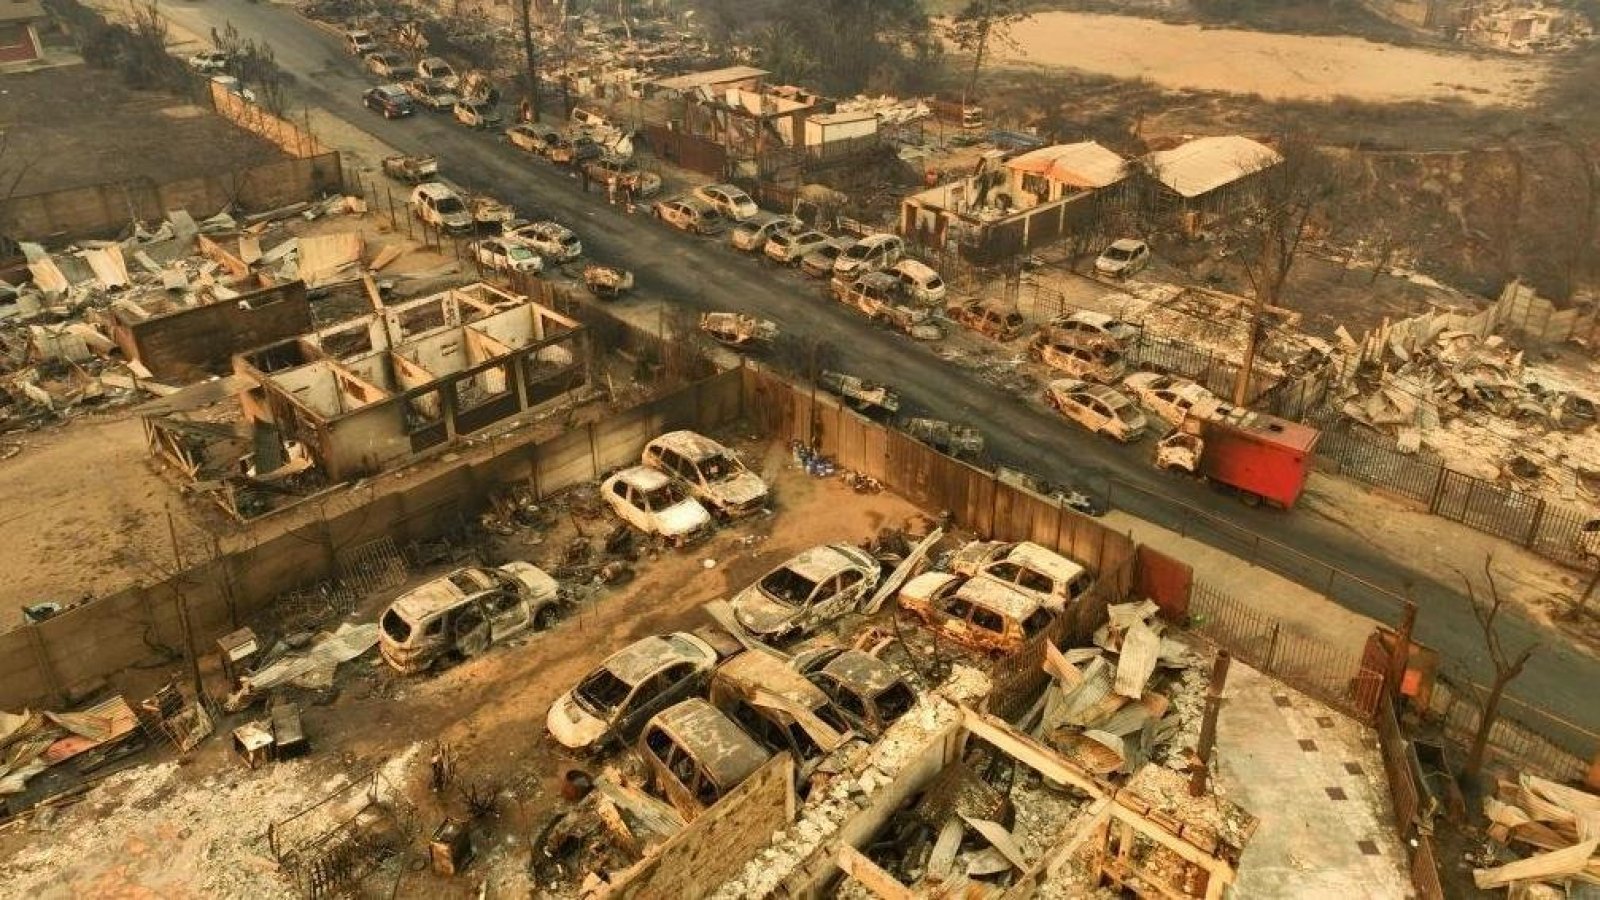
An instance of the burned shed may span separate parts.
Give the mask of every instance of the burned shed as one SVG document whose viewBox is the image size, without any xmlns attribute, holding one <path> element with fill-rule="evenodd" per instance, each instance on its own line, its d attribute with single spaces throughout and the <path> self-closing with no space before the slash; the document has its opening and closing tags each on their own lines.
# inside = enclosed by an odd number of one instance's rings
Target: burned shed
<svg viewBox="0 0 1600 900">
<path fill-rule="evenodd" d="M 236 295 L 231 299 L 196 305 L 186 305 L 162 299 L 157 303 L 118 302 L 109 311 L 111 338 L 129 359 L 143 364 L 157 378 L 181 383 L 230 371 L 233 354 L 303 334 L 314 328 L 305 284 L 299 280 Z"/>
<path fill-rule="evenodd" d="M 342 481 L 371 474 L 515 417 L 560 406 L 588 384 L 586 333 L 576 321 L 522 297 L 480 283 L 392 306 L 329 329 L 257 348 L 234 357 L 235 372 L 251 384 L 240 396 L 244 416 L 255 428 L 268 427 L 286 452 L 292 443 L 301 446 L 327 480 Z"/>
</svg>

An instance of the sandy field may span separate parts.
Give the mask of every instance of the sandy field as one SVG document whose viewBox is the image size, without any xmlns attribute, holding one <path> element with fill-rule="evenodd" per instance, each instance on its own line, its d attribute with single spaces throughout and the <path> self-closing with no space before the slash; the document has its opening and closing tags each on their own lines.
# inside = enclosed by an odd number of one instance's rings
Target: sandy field
<svg viewBox="0 0 1600 900">
<path fill-rule="evenodd" d="M 1522 104 L 1528 101 L 1547 76 L 1548 65 L 1542 61 L 1403 48 L 1352 37 L 1304 36 L 1171 24 L 1140 18 L 1069 12 L 1049 12 L 1037 14 L 1013 30 L 1017 46 L 1003 50 L 998 59 L 1013 63 L 1074 68 L 1120 78 L 1143 78 L 1167 88 L 1257 94 L 1273 100 L 1319 100 L 1342 96 L 1370 102 L 1410 102 L 1453 98 L 1482 106 Z"/>
</svg>

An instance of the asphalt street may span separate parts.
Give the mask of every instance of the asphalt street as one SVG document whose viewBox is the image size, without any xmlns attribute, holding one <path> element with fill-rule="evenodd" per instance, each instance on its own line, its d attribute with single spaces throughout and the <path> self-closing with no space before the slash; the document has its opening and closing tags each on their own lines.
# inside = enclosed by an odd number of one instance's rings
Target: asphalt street
<svg viewBox="0 0 1600 900">
<path fill-rule="evenodd" d="M 445 115 L 421 112 L 410 120 L 387 121 L 360 106 L 359 95 L 372 81 L 332 34 L 283 7 L 246 0 L 206 0 L 205 4 L 164 2 L 161 9 L 184 28 L 203 34 L 230 21 L 246 36 L 271 46 L 280 65 L 295 76 L 302 101 L 339 117 L 403 152 L 436 154 L 446 178 L 513 203 L 522 214 L 554 218 L 577 231 L 592 259 L 625 266 L 635 272 L 640 295 L 664 297 L 691 310 L 739 310 L 777 321 L 785 332 L 832 343 L 844 371 L 893 384 L 907 401 L 930 415 L 968 423 L 982 430 L 995 457 L 1006 464 L 1104 495 L 1113 481 L 1111 500 L 1119 509 L 1241 555 L 1254 551 L 1257 563 L 1326 594 L 1355 611 L 1392 624 L 1399 611 L 1389 592 L 1409 590 L 1419 605 L 1418 637 L 1483 682 L 1492 673 L 1464 593 L 1408 568 L 1349 527 L 1320 516 L 1249 507 L 1209 486 L 1160 473 L 1140 454 L 1075 429 L 1050 412 L 939 358 L 930 348 L 876 326 L 837 303 L 823 301 L 817 283 L 733 252 L 721 242 L 681 235 L 640 212 L 630 217 L 607 205 L 602 192 L 584 195 L 566 171 L 508 146 L 497 133 L 472 132 Z M 1600 699 L 1590 692 L 1600 681 L 1600 664 L 1536 623 L 1517 617 L 1503 623 L 1504 642 L 1513 648 L 1537 639 L 1542 647 L 1509 693 L 1594 731 L 1600 731 Z M 1163 498 L 1200 508 L 1230 524 L 1210 526 Z M 1260 547 L 1237 528 L 1269 537 L 1286 548 Z M 1357 577 L 1329 581 L 1325 563 Z M 1478 560 L 1462 560 L 1463 568 L 1476 569 Z"/>
</svg>

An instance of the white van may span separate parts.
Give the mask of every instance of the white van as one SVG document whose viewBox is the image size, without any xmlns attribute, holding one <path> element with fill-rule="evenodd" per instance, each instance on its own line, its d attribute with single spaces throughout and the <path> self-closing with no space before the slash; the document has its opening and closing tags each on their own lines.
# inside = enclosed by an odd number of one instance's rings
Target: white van
<svg viewBox="0 0 1600 900">
<path fill-rule="evenodd" d="M 854 277 L 866 272 L 885 269 L 899 261 L 904 254 L 904 243 L 899 236 L 888 234 L 876 234 L 865 237 L 845 251 L 835 262 L 833 270 L 835 277 Z"/>
<path fill-rule="evenodd" d="M 915 303 L 921 305 L 941 305 L 946 295 L 946 286 L 940 275 L 930 267 L 920 261 L 912 259 L 903 259 L 889 268 L 889 273 L 898 278 L 903 294 Z"/>
</svg>

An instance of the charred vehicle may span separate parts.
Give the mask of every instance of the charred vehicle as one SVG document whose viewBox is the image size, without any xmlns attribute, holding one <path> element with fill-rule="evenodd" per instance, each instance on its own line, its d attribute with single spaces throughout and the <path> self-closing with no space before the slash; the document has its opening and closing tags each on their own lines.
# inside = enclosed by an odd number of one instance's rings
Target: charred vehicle
<svg viewBox="0 0 1600 900">
<path fill-rule="evenodd" d="M 772 755 L 729 718 L 705 700 L 696 698 L 683 701 L 658 714 L 648 722 L 635 746 L 649 773 L 649 785 L 687 820 L 691 820 L 735 788 L 770 759 Z"/>
<path fill-rule="evenodd" d="M 797 784 L 804 790 L 814 776 L 832 775 L 841 759 L 835 754 L 850 745 L 856 736 L 826 693 L 777 657 L 756 650 L 737 655 L 720 666 L 712 675 L 708 694 L 712 703 L 771 753 L 789 752 L 797 763 Z"/>
<path fill-rule="evenodd" d="M 897 670 L 884 661 L 861 650 L 842 647 L 829 647 L 804 652 L 793 658 L 792 667 L 825 693 L 853 731 L 874 740 L 914 705 L 917 698 L 915 692 Z"/>
<path fill-rule="evenodd" d="M 811 548 L 784 563 L 735 596 L 731 602 L 734 618 L 740 626 L 761 640 L 776 641 L 802 635 L 825 623 L 857 611 L 870 597 L 881 576 L 879 564 L 873 557 L 856 547 L 846 544 L 832 544 Z"/>
<path fill-rule="evenodd" d="M 448 655 L 471 657 L 485 652 L 491 645 L 520 632 L 546 629 L 558 620 L 568 601 L 553 578 L 527 562 L 512 562 L 497 568 L 467 567 L 456 570 L 408 592 L 393 602 L 380 618 L 380 651 L 386 662 L 403 673 L 421 672 Z"/>
<path fill-rule="evenodd" d="M 547 730 L 561 745 L 573 749 L 599 749 L 611 743 L 633 741 L 651 716 L 699 691 L 718 659 L 716 649 L 688 632 L 646 637 L 613 654 L 551 705 L 546 720 Z"/>
<path fill-rule="evenodd" d="M 935 572 L 921 575 L 911 580 L 899 592 L 899 606 L 905 611 L 938 631 L 941 637 L 979 652 L 998 656 L 1013 653 L 1050 623 L 1057 614 L 1037 596 L 1014 585 L 982 576 L 970 578 L 955 574 Z"/>
<path fill-rule="evenodd" d="M 700 330 L 716 341 L 732 348 L 764 347 L 776 339 L 779 329 L 776 323 L 744 314 L 729 312 L 708 312 L 701 314 L 699 324 Z"/>
<path fill-rule="evenodd" d="M 764 481 L 748 469 L 733 451 L 711 439 L 691 431 L 683 430 L 664 434 L 648 443 L 642 452 L 642 464 L 672 476 L 708 509 L 727 519 L 751 514 L 765 508 L 768 501 L 768 488 Z"/>
</svg>

